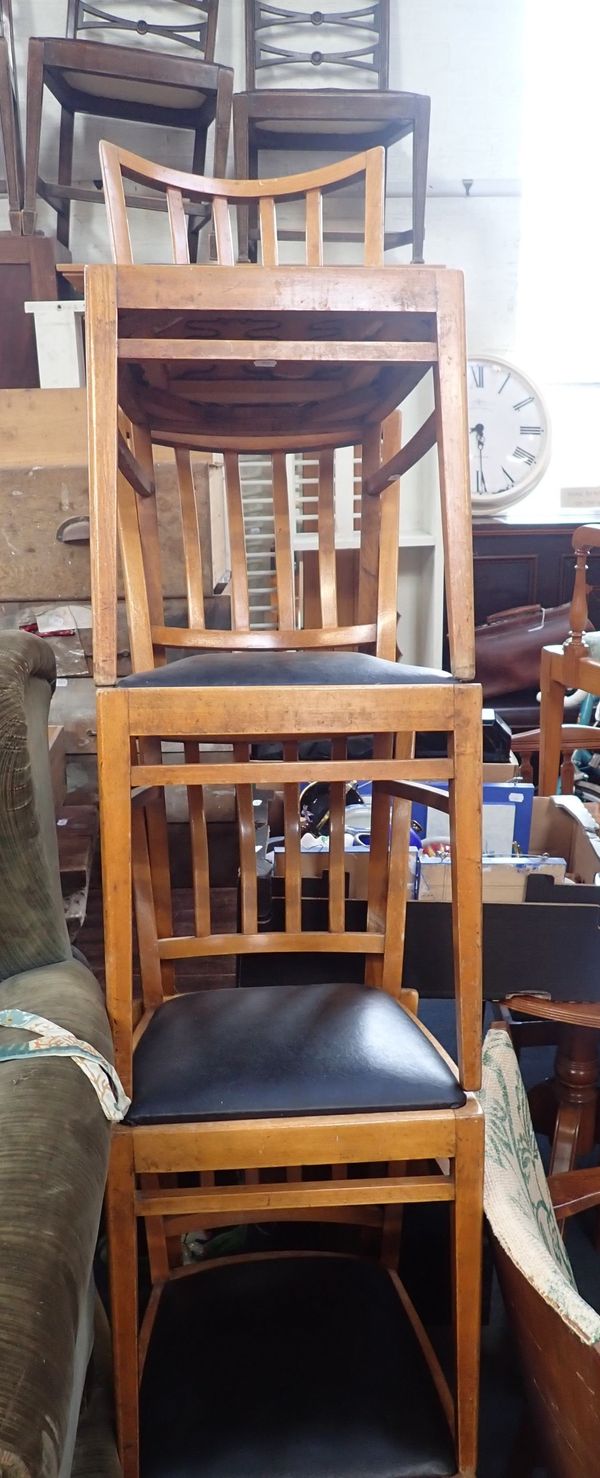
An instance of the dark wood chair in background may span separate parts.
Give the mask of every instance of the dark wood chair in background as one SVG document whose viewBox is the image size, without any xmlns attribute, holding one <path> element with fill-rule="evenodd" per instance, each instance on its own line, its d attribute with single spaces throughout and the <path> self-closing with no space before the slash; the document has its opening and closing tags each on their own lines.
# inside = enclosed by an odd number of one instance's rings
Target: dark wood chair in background
<svg viewBox="0 0 600 1478">
<path fill-rule="evenodd" d="M 600 1438 L 600 1315 L 579 1294 L 557 1222 L 600 1204 L 600 1171 L 598 1167 L 552 1176 L 546 1180 L 533 1130 L 524 1087 L 508 1034 L 499 1026 L 491 1029 L 484 1044 L 481 1102 L 485 1113 L 485 1207 L 501 1289 L 517 1345 L 533 1429 L 525 1428 L 526 1440 L 513 1455 L 510 1474 L 523 1478 L 532 1473 L 541 1459 L 550 1478 L 587 1478 L 597 1470 Z"/>
<path fill-rule="evenodd" d="M 10 230 L 17 234 L 21 233 L 23 200 L 23 164 L 15 60 L 11 0 L 0 0 L 0 131 L 5 173 L 5 178 L 0 180 L 0 193 L 8 195 Z"/>
<path fill-rule="evenodd" d="M 589 551 L 600 549 L 600 526 L 584 525 L 574 531 L 572 542 L 576 563 L 575 581 L 570 617 L 570 633 L 563 647 L 545 647 L 542 653 L 541 670 L 540 748 L 539 793 L 543 795 L 554 794 L 557 789 L 561 759 L 561 733 L 564 723 L 564 701 L 568 688 L 580 689 L 587 694 L 600 694 L 600 662 L 592 657 L 584 636 L 588 618 L 586 571 Z M 585 732 L 580 729 L 580 743 L 576 747 L 586 748 Z"/>
<path fill-rule="evenodd" d="M 152 22 L 152 5 L 143 6 L 147 18 L 138 20 L 122 17 L 132 0 L 122 0 L 116 12 L 83 0 L 69 0 L 66 38 L 30 38 L 28 59 L 24 231 L 31 234 L 35 228 L 38 193 L 57 210 L 57 236 L 63 246 L 69 246 L 71 200 L 102 203 L 100 180 L 84 185 L 73 183 L 74 118 L 77 114 L 116 119 L 190 131 L 194 136 L 192 170 L 204 171 L 208 128 L 214 122 L 213 173 L 225 174 L 230 126 L 233 72 L 213 62 L 219 0 L 173 0 L 173 21 L 164 21 L 155 6 L 156 22 Z M 61 106 L 57 182 L 48 182 L 38 177 L 44 88 L 49 88 Z M 189 219 L 190 252 L 195 258 L 202 217 Z M 130 205 L 155 210 L 158 202 L 151 196 L 131 198 Z M 137 45 L 117 45 L 107 39 L 94 39 L 99 31 L 106 38 L 123 34 Z M 161 49 L 156 42 L 179 47 L 179 55 Z"/>
<path fill-rule="evenodd" d="M 291 5 L 270 5 L 261 0 L 245 0 L 246 50 L 246 90 L 234 98 L 235 171 L 238 178 L 258 178 L 260 151 L 322 151 L 352 153 L 379 144 L 387 148 L 401 139 L 412 135 L 412 220 L 410 229 L 386 232 L 385 247 L 412 244 L 412 260 L 423 262 L 430 108 L 428 96 L 388 90 L 390 0 L 372 0 L 359 6 L 339 4 L 305 12 Z M 255 222 L 251 212 L 240 210 L 240 258 L 255 250 Z M 326 231 L 326 239 L 348 241 L 361 238 L 351 228 Z M 323 87 L 301 86 L 309 74 L 323 77 Z M 298 239 L 293 229 L 287 239 Z"/>
</svg>

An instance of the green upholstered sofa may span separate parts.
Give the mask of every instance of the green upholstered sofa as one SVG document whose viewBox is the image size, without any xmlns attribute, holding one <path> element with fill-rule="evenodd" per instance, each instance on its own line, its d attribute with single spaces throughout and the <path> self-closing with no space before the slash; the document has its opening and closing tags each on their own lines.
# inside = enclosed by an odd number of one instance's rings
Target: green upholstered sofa
<svg viewBox="0 0 600 1478">
<path fill-rule="evenodd" d="M 118 1478 L 119 1470 L 112 1426 L 108 1329 L 94 1290 L 92 1268 L 108 1161 L 110 1127 L 91 1084 L 71 1058 L 0 1060 L 0 1473 L 26 1478 Z M 0 1010 L 16 1008 L 50 1019 L 111 1058 L 110 1034 L 101 989 L 85 965 L 73 957 L 63 916 L 47 742 L 48 710 L 55 680 L 55 659 L 46 641 L 21 632 L 0 633 Z M 0 1027 L 0 1049 L 29 1039 L 27 1033 Z"/>
</svg>

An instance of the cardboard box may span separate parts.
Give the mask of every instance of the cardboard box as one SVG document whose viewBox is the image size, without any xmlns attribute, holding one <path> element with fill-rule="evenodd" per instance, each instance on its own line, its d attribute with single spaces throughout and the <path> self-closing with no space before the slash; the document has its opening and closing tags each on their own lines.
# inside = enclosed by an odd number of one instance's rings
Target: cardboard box
<svg viewBox="0 0 600 1478">
<path fill-rule="evenodd" d="M 530 845 L 530 835 L 534 787 L 529 783 L 500 782 L 483 785 L 483 848 L 487 855 L 509 857 L 514 844 L 523 855 L 538 849 Z M 419 826 L 421 836 L 439 839 L 449 837 L 449 818 L 447 814 L 427 805 L 418 803 L 412 805 L 412 819 Z M 435 784 L 436 789 L 447 790 L 446 783 Z"/>
<path fill-rule="evenodd" d="M 517 775 L 520 767 L 519 762 L 515 754 L 511 751 L 510 758 L 507 762 L 484 761 L 483 766 L 483 783 L 504 782 L 513 782 Z"/>
<path fill-rule="evenodd" d="M 592 813 L 577 797 L 571 796 L 534 797 L 532 813 L 531 852 L 559 855 L 565 858 L 567 877 L 574 884 L 595 885 L 600 876 L 600 828 Z M 600 902 L 600 886 L 597 894 Z M 576 892 L 573 901 L 577 902 Z"/>
<path fill-rule="evenodd" d="M 546 876 L 559 883 L 564 882 L 566 871 L 566 861 L 560 857 L 531 856 L 527 857 L 483 858 L 483 903 L 519 903 L 525 900 L 528 878 L 534 874 Z M 442 858 L 422 856 L 421 860 L 418 899 L 424 902 L 450 902 L 452 896 L 450 863 Z"/>
</svg>

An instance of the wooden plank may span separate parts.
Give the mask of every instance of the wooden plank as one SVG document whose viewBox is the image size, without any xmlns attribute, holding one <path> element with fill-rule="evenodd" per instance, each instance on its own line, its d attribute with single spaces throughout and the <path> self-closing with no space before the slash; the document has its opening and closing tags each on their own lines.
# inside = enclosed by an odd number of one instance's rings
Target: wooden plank
<svg viewBox="0 0 600 1478">
<path fill-rule="evenodd" d="M 337 361 L 344 363 L 363 362 L 381 365 L 388 363 L 435 363 L 437 359 L 437 347 L 430 342 L 396 342 L 385 340 L 368 341 L 319 339 L 316 327 L 314 339 L 290 341 L 285 339 L 255 340 L 245 337 L 227 339 L 119 338 L 118 352 L 120 361 L 167 360 L 171 363 L 194 361 L 279 361 L 287 363 Z"/>
<path fill-rule="evenodd" d="M 89 509 L 85 456 L 61 466 L 45 462 L 45 452 L 39 440 L 44 423 L 40 421 L 30 439 L 27 463 L 0 469 L 0 519 L 3 535 L 0 545 L 0 589 L 3 601 L 51 601 L 90 600 L 90 544 L 69 544 L 57 540 L 57 531 L 68 517 L 87 516 Z M 165 595 L 183 596 L 186 588 L 180 525 L 172 513 L 178 497 L 177 472 L 173 461 L 157 467 L 157 508 L 163 537 L 161 549 Z M 205 555 L 203 563 L 205 596 L 210 594 L 211 544 L 208 465 L 206 461 L 193 458 L 194 481 L 202 547 Z M 119 576 L 118 592 L 123 593 L 122 581 Z M 38 394 L 54 396 L 55 392 L 43 391 Z M 15 455 L 24 455 L 17 445 Z"/>
<path fill-rule="evenodd" d="M 235 785 L 250 781 L 255 785 L 279 787 L 283 780 L 296 783 L 317 781 L 342 782 L 347 780 L 350 770 L 354 782 L 367 781 L 399 781 L 402 775 L 414 775 L 418 798 L 430 804 L 434 798 L 438 810 L 448 809 L 448 797 L 441 795 L 438 805 L 437 797 L 439 793 L 417 783 L 418 775 L 449 780 L 453 773 L 452 762 L 447 760 L 415 760 L 399 761 L 391 759 L 359 760 L 286 761 L 285 771 L 281 761 L 252 760 L 250 767 L 234 763 L 201 763 L 186 766 L 185 785 Z M 133 764 L 132 769 L 132 786 L 183 784 L 181 766 L 165 763 L 157 766 Z"/>
<path fill-rule="evenodd" d="M 271 1167 L 301 1164 L 380 1163 L 387 1160 L 428 1159 L 452 1156 L 456 1140 L 456 1122 L 460 1115 L 450 1110 L 437 1111 L 319 1116 L 295 1119 L 268 1119 L 223 1123 L 216 1121 L 190 1125 L 138 1127 L 134 1137 L 135 1170 L 180 1173 L 197 1169 L 235 1170 L 262 1166 Z"/>
<path fill-rule="evenodd" d="M 357 1179 L 265 1184 L 252 1189 L 242 1185 L 211 1188 L 196 1187 L 156 1190 L 142 1188 L 136 1195 L 136 1212 L 141 1217 L 178 1215 L 198 1212 L 201 1221 L 203 1211 L 247 1210 L 251 1211 L 339 1206 L 425 1203 L 454 1201 L 454 1185 L 450 1178 L 441 1174 L 374 1178 L 361 1181 Z"/>
</svg>

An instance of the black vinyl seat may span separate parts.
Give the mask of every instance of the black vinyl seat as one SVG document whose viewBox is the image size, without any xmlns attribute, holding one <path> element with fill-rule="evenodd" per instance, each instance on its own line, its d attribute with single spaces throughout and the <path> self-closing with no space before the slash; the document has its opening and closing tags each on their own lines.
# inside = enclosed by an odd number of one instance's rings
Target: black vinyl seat
<svg viewBox="0 0 600 1478">
<path fill-rule="evenodd" d="M 119 685 L 129 687 L 179 687 L 323 685 L 443 684 L 453 682 L 452 676 L 446 672 L 387 661 L 370 654 L 345 650 L 339 651 L 286 651 L 220 652 L 201 652 L 185 658 L 181 658 L 146 672 L 132 674 L 121 679 Z"/>
<path fill-rule="evenodd" d="M 400 1111 L 457 1108 L 466 1100 L 450 1067 L 410 1014 L 385 992 L 358 983 L 310 985 L 253 986 L 243 990 L 227 989 L 208 990 L 177 996 L 159 1006 L 141 1038 L 134 1055 L 133 1101 L 126 1120 L 130 1125 L 141 1125 L 335 1113 Z"/>
<path fill-rule="evenodd" d="M 389 1273 L 379 1265 L 356 1258 L 311 1254 L 218 1262 L 194 1275 L 170 1282 L 163 1290 L 147 1354 L 141 1390 L 141 1478 L 447 1478 L 457 1472 L 452 1440 L 422 1353 Z"/>
</svg>

